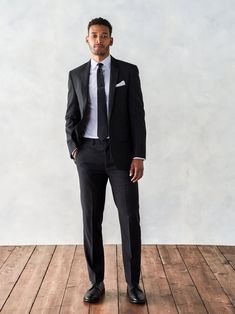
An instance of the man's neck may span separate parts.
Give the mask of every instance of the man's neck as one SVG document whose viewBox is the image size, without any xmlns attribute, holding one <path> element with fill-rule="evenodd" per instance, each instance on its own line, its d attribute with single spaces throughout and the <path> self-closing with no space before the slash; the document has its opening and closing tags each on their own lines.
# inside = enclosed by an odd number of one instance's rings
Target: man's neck
<svg viewBox="0 0 235 314">
<path fill-rule="evenodd" d="M 92 53 L 91 57 L 94 61 L 99 62 L 97 63 L 101 62 L 109 56 L 109 54 L 105 55 L 93 55 Z"/>
</svg>

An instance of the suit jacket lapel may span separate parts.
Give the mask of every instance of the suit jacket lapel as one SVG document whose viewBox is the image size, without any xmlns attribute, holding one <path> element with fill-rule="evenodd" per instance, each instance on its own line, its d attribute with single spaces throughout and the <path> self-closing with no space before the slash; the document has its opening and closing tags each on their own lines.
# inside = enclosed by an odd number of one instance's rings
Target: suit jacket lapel
<svg viewBox="0 0 235 314">
<path fill-rule="evenodd" d="M 118 67 L 118 63 L 116 59 L 111 56 L 111 61 L 110 78 L 110 82 L 109 99 L 109 110 L 108 115 L 109 119 L 110 119 L 113 107 L 115 91 L 115 87 L 117 82 L 119 69 Z"/>
<path fill-rule="evenodd" d="M 79 104 L 80 106 L 81 114 L 83 115 L 85 111 L 87 105 L 89 94 L 89 78 L 91 62 L 89 60 L 84 66 L 84 67 L 80 73 L 80 79 L 82 95 L 83 102 Z"/>
</svg>

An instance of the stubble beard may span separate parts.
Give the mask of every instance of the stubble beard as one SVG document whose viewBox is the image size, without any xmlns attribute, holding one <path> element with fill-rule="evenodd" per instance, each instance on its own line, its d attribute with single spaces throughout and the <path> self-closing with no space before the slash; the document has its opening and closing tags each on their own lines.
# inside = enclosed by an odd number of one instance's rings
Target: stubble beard
<svg viewBox="0 0 235 314">
<path fill-rule="evenodd" d="M 89 46 L 92 53 L 93 54 L 99 56 L 103 56 L 107 54 L 108 53 L 108 49 L 105 47 L 101 49 L 103 50 L 98 50 L 100 49 L 96 50 L 94 47 L 90 46 Z"/>
</svg>

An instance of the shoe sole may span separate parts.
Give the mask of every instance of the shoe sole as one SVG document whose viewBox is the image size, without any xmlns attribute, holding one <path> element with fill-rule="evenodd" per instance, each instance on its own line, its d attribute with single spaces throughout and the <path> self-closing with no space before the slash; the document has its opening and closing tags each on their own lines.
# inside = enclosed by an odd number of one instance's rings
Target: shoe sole
<svg viewBox="0 0 235 314">
<path fill-rule="evenodd" d="M 147 302 L 145 301 L 136 301 L 129 299 L 129 302 L 133 304 L 144 304 Z"/>
</svg>

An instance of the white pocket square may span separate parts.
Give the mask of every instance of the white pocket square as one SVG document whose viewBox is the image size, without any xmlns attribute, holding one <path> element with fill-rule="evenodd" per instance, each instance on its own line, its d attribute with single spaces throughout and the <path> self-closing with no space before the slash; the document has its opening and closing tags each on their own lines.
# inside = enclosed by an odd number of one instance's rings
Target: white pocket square
<svg viewBox="0 0 235 314">
<path fill-rule="evenodd" d="M 115 85 L 115 87 L 125 86 L 123 85 L 125 85 L 125 81 L 123 79 L 122 81 Z"/>
</svg>

